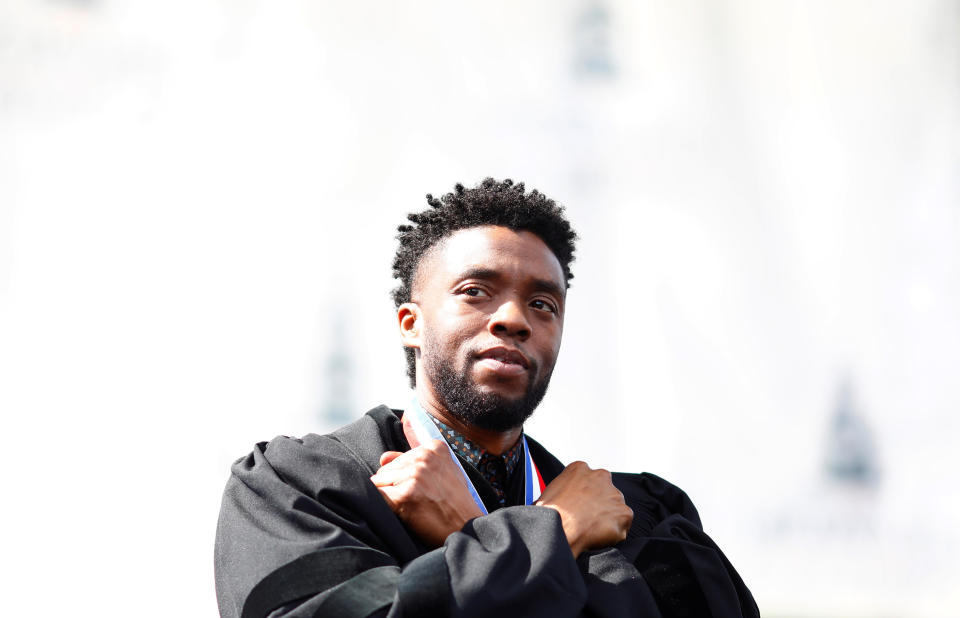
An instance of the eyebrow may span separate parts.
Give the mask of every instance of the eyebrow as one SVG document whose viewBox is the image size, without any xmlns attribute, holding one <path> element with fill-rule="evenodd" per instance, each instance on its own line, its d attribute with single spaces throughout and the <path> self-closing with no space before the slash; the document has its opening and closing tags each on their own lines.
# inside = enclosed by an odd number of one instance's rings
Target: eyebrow
<svg viewBox="0 0 960 618">
<path fill-rule="evenodd" d="M 473 267 L 466 270 L 459 275 L 459 279 L 476 279 L 495 280 L 503 276 L 499 271 L 485 267 Z M 532 286 L 535 291 L 549 293 L 556 295 L 561 299 L 565 299 L 565 289 L 550 279 L 533 278 Z"/>
</svg>

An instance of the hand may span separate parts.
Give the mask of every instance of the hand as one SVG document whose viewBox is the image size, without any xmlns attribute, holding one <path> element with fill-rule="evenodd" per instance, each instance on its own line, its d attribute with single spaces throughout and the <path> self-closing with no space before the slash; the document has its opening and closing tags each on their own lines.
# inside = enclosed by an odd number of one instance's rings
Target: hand
<svg viewBox="0 0 960 618">
<path fill-rule="evenodd" d="M 460 530 L 467 521 L 483 514 L 472 498 L 462 474 L 450 455 L 447 445 L 442 440 L 431 440 L 404 453 L 389 451 L 382 454 L 380 460 L 381 468 L 370 478 L 395 514 L 416 534 L 431 547 L 439 547 L 451 533 Z"/>
<path fill-rule="evenodd" d="M 581 460 L 571 464 L 547 486 L 536 504 L 557 510 L 560 514 L 564 531 L 574 556 L 579 556 L 584 550 L 608 547 L 624 540 L 633 520 L 633 510 L 624 503 L 623 495 L 612 483 L 610 472 L 602 469 L 594 470 Z"/>
</svg>

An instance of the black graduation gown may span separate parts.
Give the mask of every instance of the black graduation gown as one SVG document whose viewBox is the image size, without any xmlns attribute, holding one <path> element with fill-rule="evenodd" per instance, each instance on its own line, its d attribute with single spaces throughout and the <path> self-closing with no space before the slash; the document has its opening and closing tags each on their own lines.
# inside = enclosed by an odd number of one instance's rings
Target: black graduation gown
<svg viewBox="0 0 960 618">
<path fill-rule="evenodd" d="M 616 547 L 572 557 L 556 510 L 533 506 L 509 506 L 470 521 L 436 550 L 426 550 L 395 516 L 369 479 L 379 466 L 379 457 L 386 450 L 408 451 L 398 412 L 380 405 L 354 423 L 326 436 L 311 434 L 301 439 L 282 437 L 257 445 L 252 453 L 234 463 L 224 494 L 215 543 L 216 590 L 222 618 L 408 616 L 514 616 L 555 618 L 582 616 L 624 617 L 725 616 L 759 616 L 755 601 L 732 566 L 702 529 L 696 510 L 684 492 L 653 474 L 614 474 L 612 479 L 636 514 L 627 539 Z M 547 484 L 563 470 L 562 464 L 528 436 L 532 456 Z M 493 504 L 493 490 L 470 466 L 466 467 L 480 495 Z"/>
</svg>

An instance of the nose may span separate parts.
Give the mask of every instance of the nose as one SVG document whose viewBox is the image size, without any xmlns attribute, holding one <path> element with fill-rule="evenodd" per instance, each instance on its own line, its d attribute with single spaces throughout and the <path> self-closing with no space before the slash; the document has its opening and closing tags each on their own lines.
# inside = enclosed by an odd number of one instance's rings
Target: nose
<svg viewBox="0 0 960 618">
<path fill-rule="evenodd" d="M 531 331 L 531 327 L 522 306 L 516 302 L 509 301 L 502 304 L 498 309 L 491 317 L 489 323 L 489 329 L 494 335 L 501 336 L 509 336 L 524 341 L 530 337 Z"/>
</svg>

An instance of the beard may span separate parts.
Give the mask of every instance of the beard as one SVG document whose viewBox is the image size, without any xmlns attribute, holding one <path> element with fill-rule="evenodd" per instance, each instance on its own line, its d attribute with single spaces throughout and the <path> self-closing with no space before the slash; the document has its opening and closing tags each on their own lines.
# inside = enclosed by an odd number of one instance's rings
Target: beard
<svg viewBox="0 0 960 618">
<path fill-rule="evenodd" d="M 470 360 L 463 371 L 457 371 L 449 360 L 438 354 L 424 355 L 424 369 L 434 388 L 439 400 L 449 412 L 459 420 L 469 425 L 492 431 L 504 431 L 521 426 L 532 414 L 546 393 L 552 370 L 535 382 L 530 380 L 523 394 L 517 398 L 507 398 L 497 394 L 482 392 L 470 376 L 470 367 L 475 360 Z M 531 364 L 530 374 L 536 373 L 536 365 Z M 435 350 L 435 346 L 427 346 Z"/>
</svg>

